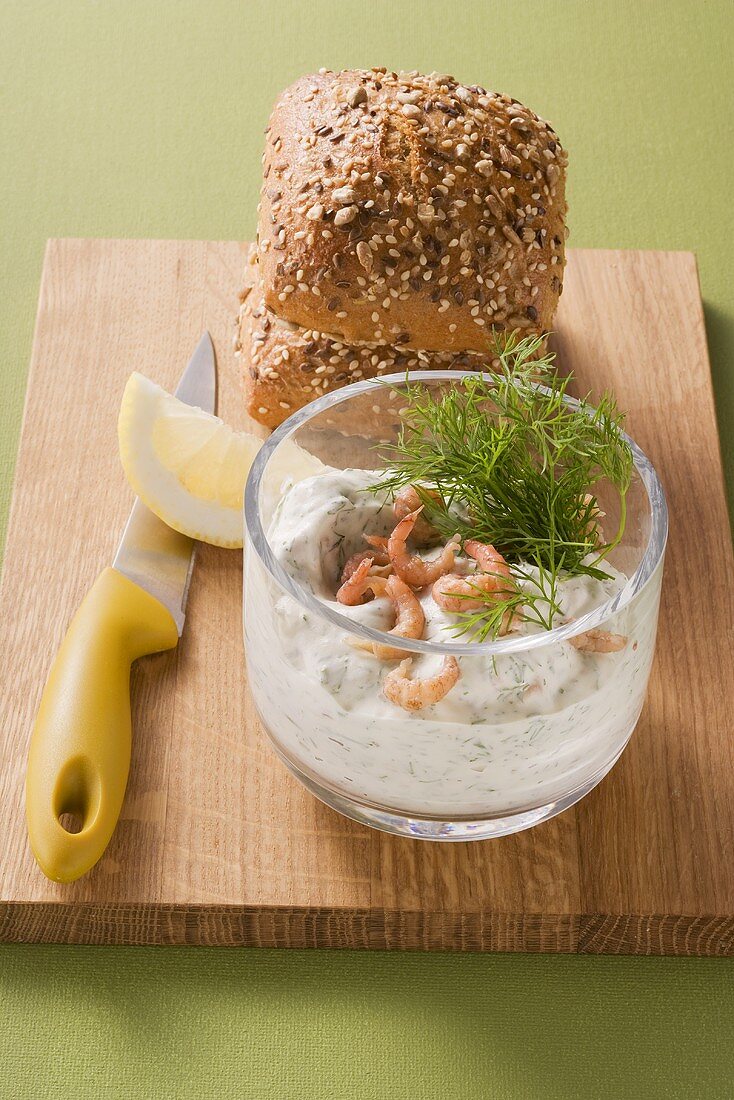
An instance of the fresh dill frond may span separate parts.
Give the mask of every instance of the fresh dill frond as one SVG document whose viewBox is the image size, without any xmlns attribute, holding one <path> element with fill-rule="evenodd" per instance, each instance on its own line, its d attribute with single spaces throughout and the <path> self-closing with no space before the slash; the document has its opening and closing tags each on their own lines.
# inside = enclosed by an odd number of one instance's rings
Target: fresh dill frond
<svg viewBox="0 0 734 1100">
<path fill-rule="evenodd" d="M 456 632 L 480 639 L 497 635 L 508 612 L 516 612 L 550 630 L 558 610 L 558 582 L 563 575 L 607 576 L 600 562 L 622 538 L 626 519 L 625 500 L 633 468 L 632 452 L 622 432 L 624 418 L 611 394 L 604 394 L 594 408 L 587 397 L 571 402 L 567 392 L 573 376 L 559 377 L 554 368 L 554 355 L 541 353 L 542 337 L 519 339 L 510 338 L 497 352 L 500 368 L 495 376 L 467 376 L 439 393 L 421 382 L 407 381 L 400 389 L 403 422 L 396 445 L 381 449 L 389 471 L 373 488 L 394 494 L 407 485 L 414 485 L 425 505 L 426 516 L 446 538 L 456 533 L 494 546 L 507 560 L 517 580 L 524 579 L 523 591 L 497 601 L 496 595 L 486 594 L 486 608 L 459 614 Z M 615 488 L 620 500 L 618 530 L 603 542 L 600 510 L 595 489 L 602 481 Z M 440 502 L 427 493 L 438 489 Z"/>
</svg>

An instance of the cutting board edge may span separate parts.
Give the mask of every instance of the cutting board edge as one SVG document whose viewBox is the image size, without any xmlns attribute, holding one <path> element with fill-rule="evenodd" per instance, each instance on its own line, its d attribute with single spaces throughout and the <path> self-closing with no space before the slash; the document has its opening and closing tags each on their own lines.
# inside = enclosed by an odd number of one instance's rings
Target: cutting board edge
<svg viewBox="0 0 734 1100">
<path fill-rule="evenodd" d="M 116 237 L 93 236 L 89 237 L 69 235 L 67 236 L 52 236 L 46 239 L 46 247 L 53 242 L 86 244 L 90 242 L 115 243 L 125 244 L 129 242 L 173 245 L 182 243 L 219 246 L 220 245 L 243 245 L 252 243 L 247 238 L 235 239 L 220 238 L 216 239 L 208 239 L 196 237 L 154 237 L 146 236 Z M 696 258 L 696 252 L 692 249 L 657 249 L 616 247 L 598 248 L 572 247 L 566 249 L 566 254 L 581 253 L 608 254 L 613 253 L 649 255 L 653 253 L 676 256 L 685 255 Z"/>
<path fill-rule="evenodd" d="M 214 904 L 123 904 L 0 902 L 0 943 L 104 945 L 113 946 L 191 946 L 397 950 L 473 953 L 542 953 L 709 957 L 734 957 L 734 917 L 684 915 L 673 917 L 657 914 L 542 914 L 489 912 L 409 911 L 343 907 L 267 907 Z"/>
</svg>

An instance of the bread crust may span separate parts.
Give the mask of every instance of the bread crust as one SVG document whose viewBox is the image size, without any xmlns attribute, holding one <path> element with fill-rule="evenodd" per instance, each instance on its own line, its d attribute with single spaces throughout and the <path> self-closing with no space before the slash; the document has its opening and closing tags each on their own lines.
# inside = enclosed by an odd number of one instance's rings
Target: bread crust
<svg viewBox="0 0 734 1100">
<path fill-rule="evenodd" d="M 514 99 L 439 74 L 397 73 L 375 70 L 322 71 L 294 82 L 278 99 L 268 124 L 259 218 L 258 247 L 265 303 L 273 313 L 306 329 L 328 330 L 352 344 L 369 343 L 440 351 L 486 351 L 494 346 L 494 329 L 528 334 L 549 331 L 562 287 L 564 264 L 566 155 L 551 126 Z"/>
<path fill-rule="evenodd" d="M 497 366 L 498 361 L 492 355 L 468 352 L 429 352 L 377 344 L 347 345 L 338 336 L 303 328 L 278 318 L 266 306 L 256 260 L 256 253 L 252 248 L 246 264 L 235 345 L 235 353 L 241 357 L 247 412 L 253 419 L 271 429 L 283 422 L 292 412 L 314 399 L 351 383 L 390 374 L 433 369 L 486 370 Z"/>
</svg>

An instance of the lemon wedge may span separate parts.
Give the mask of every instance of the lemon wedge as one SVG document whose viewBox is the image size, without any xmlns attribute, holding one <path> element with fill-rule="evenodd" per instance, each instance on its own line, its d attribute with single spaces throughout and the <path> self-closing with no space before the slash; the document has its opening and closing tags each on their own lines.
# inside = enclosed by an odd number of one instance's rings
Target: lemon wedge
<svg viewBox="0 0 734 1100">
<path fill-rule="evenodd" d="M 118 422 L 119 450 L 125 474 L 133 490 L 148 508 L 174 529 L 199 540 L 225 547 L 240 547 L 243 541 L 242 504 L 246 479 L 253 459 L 263 441 L 249 433 L 235 431 L 219 418 L 182 402 L 136 371 L 131 375 L 125 387 Z"/>
<path fill-rule="evenodd" d="M 235 548 L 243 546 L 243 524 L 242 507 L 246 480 L 253 460 L 263 440 L 248 432 L 237 432 L 218 417 L 184 403 L 136 371 L 130 376 L 124 391 L 118 422 L 119 449 L 124 472 L 131 487 L 147 507 L 172 528 L 195 539 L 223 547 Z M 324 468 L 321 461 L 290 440 L 280 444 L 269 464 L 265 482 L 266 498 L 278 496 L 284 489 Z M 264 500 L 263 505 L 267 511 L 273 508 Z"/>
</svg>

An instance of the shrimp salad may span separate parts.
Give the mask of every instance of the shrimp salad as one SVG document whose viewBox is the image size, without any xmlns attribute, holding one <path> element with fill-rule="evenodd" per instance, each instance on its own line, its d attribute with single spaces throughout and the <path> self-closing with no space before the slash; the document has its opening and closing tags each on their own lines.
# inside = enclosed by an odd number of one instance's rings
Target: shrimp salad
<svg viewBox="0 0 734 1100">
<path fill-rule="evenodd" d="M 643 702 L 655 636 L 657 593 L 653 588 L 614 619 L 610 629 L 590 630 L 571 639 L 506 654 L 413 654 L 392 645 L 353 635 L 278 587 L 255 554 L 247 554 L 247 569 L 258 572 L 249 584 L 245 623 L 251 688 L 262 718 L 278 748 L 304 772 L 340 794 L 403 813 L 430 816 L 493 815 L 541 807 L 603 774 L 620 753 L 635 724 Z M 287 574 L 321 603 L 347 619 L 402 638 L 456 643 L 457 614 L 520 589 L 506 562 L 494 547 L 471 540 L 441 539 L 423 513 L 420 495 L 410 486 L 394 500 L 385 493 L 367 491 L 375 482 L 375 471 L 327 468 L 285 492 L 267 532 L 271 551 Z M 573 620 L 608 601 L 626 585 L 628 577 L 606 564 L 607 580 L 577 575 L 560 581 L 559 598 L 563 620 Z M 533 634 L 544 628 L 512 612 L 500 623 L 500 633 Z"/>
</svg>

